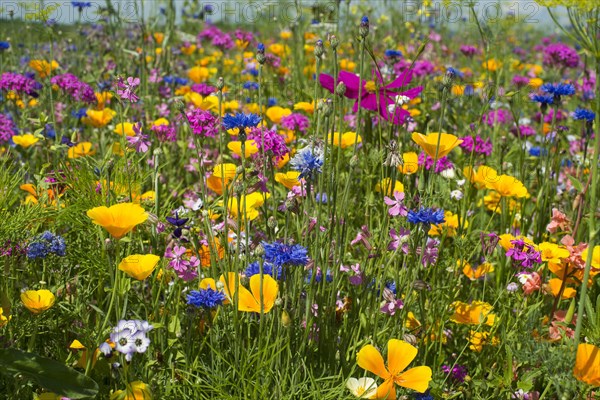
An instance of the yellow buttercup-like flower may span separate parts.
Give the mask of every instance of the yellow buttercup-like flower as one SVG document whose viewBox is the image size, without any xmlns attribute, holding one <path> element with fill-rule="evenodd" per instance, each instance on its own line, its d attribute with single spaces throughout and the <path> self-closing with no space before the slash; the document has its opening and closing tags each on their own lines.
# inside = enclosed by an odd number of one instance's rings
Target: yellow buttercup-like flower
<svg viewBox="0 0 600 400">
<path fill-rule="evenodd" d="M 133 129 L 134 124 L 129 122 L 125 122 L 123 123 L 117 124 L 113 132 L 119 134 L 117 135 L 121 135 L 125 134 L 127 136 L 135 136 L 135 133 Z"/>
<path fill-rule="evenodd" d="M 127 257 L 122 260 L 119 265 L 118 268 L 134 279 L 141 281 L 147 278 L 155 269 L 160 259 L 158 255 L 149 254 L 143 255 L 135 254 Z"/>
<path fill-rule="evenodd" d="M 453 149 L 461 144 L 462 140 L 452 134 L 434 132 L 427 135 L 422 134 L 414 131 L 412 135 L 412 140 L 417 143 L 432 159 L 441 158 L 449 154 Z M 439 149 L 438 146 L 438 141 L 439 143 Z"/>
<path fill-rule="evenodd" d="M 419 167 L 418 162 L 418 157 L 417 153 L 413 152 L 408 152 L 402 154 L 402 161 L 403 159 L 402 165 L 398 166 L 398 170 L 403 174 L 407 175 L 416 173 Z"/>
<path fill-rule="evenodd" d="M 375 185 L 375 192 L 383 192 L 385 195 L 390 196 L 395 192 L 399 192 L 404 193 L 404 187 L 402 183 L 396 180 L 393 185 L 390 178 L 385 178 Z"/>
<path fill-rule="evenodd" d="M 473 301 L 471 304 L 458 301 L 454 301 L 451 306 L 454 310 L 454 315 L 449 319 L 452 321 L 460 324 L 475 325 L 482 323 L 491 326 L 495 323 L 496 315 L 491 313 L 493 307 L 488 303 L 481 301 Z"/>
<path fill-rule="evenodd" d="M 29 290 L 21 293 L 21 299 L 25 307 L 34 314 L 38 314 L 42 312 L 47 310 L 53 306 L 55 302 L 55 297 L 53 293 L 46 289 L 40 290 Z"/>
<path fill-rule="evenodd" d="M 259 149 L 255 141 L 256 140 L 247 140 L 244 145 L 244 157 L 247 158 L 259 151 Z M 227 147 L 235 154 L 241 157 L 242 153 L 242 145 L 241 141 L 232 141 L 228 143 Z"/>
<path fill-rule="evenodd" d="M 25 134 L 21 135 L 18 135 L 12 136 L 12 139 L 15 144 L 20 146 L 24 148 L 27 148 L 32 146 L 40 140 L 40 139 L 31 134 Z"/>
<path fill-rule="evenodd" d="M 132 230 L 136 226 L 146 221 L 149 216 L 140 205 L 132 203 L 122 203 L 114 205 L 109 208 L 104 206 L 94 208 L 87 211 L 87 216 L 92 219 L 93 223 L 101 226 L 107 230 L 111 235 L 117 239 L 121 238 Z"/>
</svg>

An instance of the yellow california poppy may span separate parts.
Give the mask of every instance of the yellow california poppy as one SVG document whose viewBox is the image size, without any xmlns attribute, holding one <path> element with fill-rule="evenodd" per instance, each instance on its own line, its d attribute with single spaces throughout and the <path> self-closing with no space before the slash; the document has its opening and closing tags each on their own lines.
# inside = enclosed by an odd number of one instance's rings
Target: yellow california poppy
<svg viewBox="0 0 600 400">
<path fill-rule="evenodd" d="M 454 310 L 454 313 L 450 320 L 459 324 L 478 325 L 481 323 L 491 326 L 495 323 L 496 315 L 491 313 L 493 307 L 488 303 L 481 301 L 473 301 L 471 304 L 458 301 L 454 301 L 451 306 Z"/>
<path fill-rule="evenodd" d="M 43 60 L 31 60 L 28 65 L 37 72 L 42 79 L 50 75 L 52 71 L 53 71 L 59 67 L 59 65 L 54 59 L 50 62 Z"/>
<path fill-rule="evenodd" d="M 147 278 L 155 269 L 160 259 L 159 256 L 151 254 L 142 255 L 138 254 L 134 254 L 127 257 L 122 260 L 117 268 L 125 273 L 135 279 L 141 281 Z"/>
<path fill-rule="evenodd" d="M 12 316 L 6 316 L 4 315 L 4 311 L 2 307 L 0 307 L 0 328 L 4 326 L 10 321 L 11 317 Z"/>
<path fill-rule="evenodd" d="M 78 158 L 88 156 L 95 154 L 95 151 L 92 147 L 92 143 L 88 142 L 82 142 L 73 146 L 68 149 L 67 154 L 68 158 Z"/>
<path fill-rule="evenodd" d="M 392 188 L 392 183 L 390 178 L 385 178 L 375 185 L 375 192 L 382 192 L 388 196 L 392 196 L 394 192 L 404 192 L 404 187 L 402 183 L 396 180 Z"/>
<path fill-rule="evenodd" d="M 278 124 L 280 123 L 282 118 L 291 114 L 293 112 L 289 109 L 278 106 L 272 106 L 274 107 L 269 107 L 266 111 L 266 115 L 273 123 Z"/>
<path fill-rule="evenodd" d="M 107 107 L 100 110 L 87 109 L 86 116 L 82 118 L 82 122 L 87 125 L 99 128 L 103 127 L 110 123 L 116 114 L 117 112 Z"/>
<path fill-rule="evenodd" d="M 92 219 L 93 223 L 101 226 L 107 230 L 111 235 L 117 239 L 121 238 L 132 230 L 136 226 L 146 221 L 149 216 L 140 205 L 132 203 L 121 203 L 111 206 L 110 208 L 103 206 L 94 208 L 87 211 L 87 216 Z"/>
<path fill-rule="evenodd" d="M 414 152 L 406 152 L 408 153 L 403 153 L 402 157 L 403 163 L 397 168 L 401 173 L 406 175 L 413 174 L 417 172 L 419 167 L 418 160 L 418 155 Z"/>
<path fill-rule="evenodd" d="M 250 279 L 250 291 L 243 286 L 239 286 L 238 291 L 238 311 L 261 313 L 261 308 L 264 313 L 268 313 L 273 307 L 278 294 L 278 282 L 269 275 L 265 275 L 255 274 Z M 261 280 L 262 282 L 262 295 L 261 292 Z"/>
<path fill-rule="evenodd" d="M 55 302 L 55 297 L 53 293 L 46 289 L 36 290 L 28 290 L 22 293 L 20 297 L 25 307 L 34 314 L 38 314 L 42 312 L 47 310 L 53 306 Z"/>
<path fill-rule="evenodd" d="M 413 141 L 419 145 L 430 157 L 434 159 L 443 157 L 447 155 L 456 147 L 462 143 L 462 140 L 452 134 L 434 132 L 427 135 L 422 134 L 414 131 L 411 136 Z M 438 146 L 438 141 L 439 143 L 439 149 Z"/>
<path fill-rule="evenodd" d="M 244 145 L 244 150 L 245 158 L 247 158 L 259 151 L 259 149 L 255 141 L 256 140 L 247 140 Z M 242 153 L 242 145 L 241 141 L 232 141 L 228 143 L 227 147 L 233 152 L 237 155 L 241 157 Z"/>
<path fill-rule="evenodd" d="M 135 381 L 128 384 L 124 392 L 122 389 L 117 391 L 110 395 L 110 400 L 152 400 L 152 394 L 149 386 L 141 381 Z"/>
<path fill-rule="evenodd" d="M 296 186 L 300 186 L 300 182 L 298 178 L 301 172 L 295 171 L 289 171 L 285 173 L 275 173 L 275 181 L 284 185 L 287 189 L 291 189 Z"/>
<path fill-rule="evenodd" d="M 117 135 L 121 135 L 125 134 L 127 136 L 135 136 L 135 133 L 133 129 L 134 124 L 129 122 L 123 122 L 125 123 L 121 123 L 117 124 L 113 132 L 119 134 Z"/>
<path fill-rule="evenodd" d="M 483 165 L 478 167 L 476 173 L 471 166 L 468 166 L 463 169 L 463 173 L 466 178 L 478 189 L 485 188 L 488 183 L 494 182 L 498 180 L 498 174 L 496 170 L 490 167 Z"/>
<path fill-rule="evenodd" d="M 485 276 L 485 275 L 494 271 L 494 267 L 491 263 L 485 262 L 474 268 L 468 263 L 464 266 L 463 271 L 464 275 L 468 277 L 470 280 L 474 281 L 479 279 Z"/>
<path fill-rule="evenodd" d="M 495 179 L 486 181 L 486 187 L 495 191 L 502 197 L 515 197 L 520 198 L 529 196 L 527 189 L 523 184 L 523 183 L 514 177 L 507 175 L 500 175 Z"/>
<path fill-rule="evenodd" d="M 362 137 L 355 132 L 346 132 L 340 135 L 337 131 L 332 134 L 328 134 L 328 142 L 331 143 L 333 138 L 333 145 L 344 149 L 354 145 L 356 143 L 362 143 Z"/>
<path fill-rule="evenodd" d="M 576 362 L 573 371 L 574 376 L 578 380 L 593 386 L 600 386 L 600 348 L 589 343 L 582 343 L 578 345 L 576 356 Z"/>
<path fill-rule="evenodd" d="M 386 368 L 381 354 L 373 345 L 366 345 L 357 353 L 357 364 L 362 368 L 384 379 L 384 381 L 378 388 L 376 398 L 381 399 L 396 399 L 395 383 L 399 386 L 411 389 L 421 393 L 426 391 L 432 378 L 432 372 L 430 367 L 426 366 L 421 366 L 415 367 L 403 372 L 409 364 L 413 361 L 417 354 L 417 348 L 404 341 L 396 339 L 389 339 L 387 347 L 388 351 Z"/>
</svg>

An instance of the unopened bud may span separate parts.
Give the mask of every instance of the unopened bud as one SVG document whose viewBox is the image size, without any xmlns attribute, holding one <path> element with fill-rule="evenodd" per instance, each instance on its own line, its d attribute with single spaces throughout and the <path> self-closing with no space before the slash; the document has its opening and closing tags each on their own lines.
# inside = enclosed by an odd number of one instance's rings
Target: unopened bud
<svg viewBox="0 0 600 400">
<path fill-rule="evenodd" d="M 323 44 L 323 41 L 319 39 L 320 40 L 317 40 L 314 50 L 314 53 L 317 58 L 320 59 L 323 55 L 325 51 Z"/>
<path fill-rule="evenodd" d="M 346 85 L 342 82 L 340 81 L 336 87 L 335 89 L 335 93 L 339 96 L 344 96 L 344 93 L 345 95 L 347 89 Z"/>
<path fill-rule="evenodd" d="M 369 32 L 369 20 L 367 16 L 363 16 L 359 27 L 359 36 L 364 39 L 368 36 Z"/>
<path fill-rule="evenodd" d="M 224 88 L 224 81 L 223 77 L 219 77 L 216 84 L 216 88 L 220 91 Z"/>
<path fill-rule="evenodd" d="M 272 216 L 270 216 L 267 221 L 267 226 L 272 229 L 275 229 L 277 226 L 277 219 Z"/>
<path fill-rule="evenodd" d="M 339 40 L 335 35 L 331 35 L 330 40 L 330 44 L 333 51 L 337 51 L 336 50 L 339 44 Z"/>
</svg>

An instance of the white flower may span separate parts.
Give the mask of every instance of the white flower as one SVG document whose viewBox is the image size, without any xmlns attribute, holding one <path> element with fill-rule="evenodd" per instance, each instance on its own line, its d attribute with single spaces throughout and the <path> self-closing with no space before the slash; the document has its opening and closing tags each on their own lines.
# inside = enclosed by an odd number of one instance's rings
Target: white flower
<svg viewBox="0 0 600 400">
<path fill-rule="evenodd" d="M 462 180 L 457 180 L 456 182 L 458 186 L 462 187 L 466 182 L 466 179 L 460 179 Z"/>
<path fill-rule="evenodd" d="M 357 397 L 366 399 L 374 397 L 376 395 L 378 387 L 374 379 L 367 377 L 357 378 L 349 378 L 346 383 L 347 388 Z"/>
<path fill-rule="evenodd" d="M 444 170 L 439 174 L 443 177 L 447 179 L 452 179 L 455 177 L 455 173 L 454 168 L 449 168 Z"/>
<path fill-rule="evenodd" d="M 459 190 L 453 190 L 450 194 L 451 199 L 457 200 L 457 201 L 462 199 L 463 197 L 463 192 Z"/>
</svg>

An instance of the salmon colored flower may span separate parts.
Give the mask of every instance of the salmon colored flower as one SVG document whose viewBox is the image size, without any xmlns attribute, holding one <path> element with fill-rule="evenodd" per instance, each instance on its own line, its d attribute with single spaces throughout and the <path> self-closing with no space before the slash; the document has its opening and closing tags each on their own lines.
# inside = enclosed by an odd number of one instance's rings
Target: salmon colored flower
<svg viewBox="0 0 600 400">
<path fill-rule="evenodd" d="M 426 135 L 416 132 L 412 132 L 412 140 L 416 143 L 433 159 L 439 159 L 447 155 L 456 147 L 460 145 L 463 141 L 456 136 L 445 133 L 441 133 L 434 132 Z M 438 146 L 438 141 L 439 143 L 439 149 Z"/>
<path fill-rule="evenodd" d="M 132 203 L 119 203 L 108 208 L 104 206 L 94 208 L 87 211 L 87 216 L 92 219 L 93 223 L 101 226 L 107 230 L 114 238 L 119 239 L 126 235 L 136 226 L 146 221 L 149 216 L 140 205 Z"/>
<path fill-rule="evenodd" d="M 385 366 L 383 358 L 380 352 L 373 345 L 366 345 L 357 353 L 357 364 L 362 368 L 384 379 L 384 381 L 378 388 L 376 395 L 376 399 L 396 399 L 395 384 L 422 393 L 426 391 L 432 378 L 432 372 L 430 368 L 426 366 L 421 366 L 415 367 L 403 372 L 409 364 L 413 361 L 417 354 L 417 348 L 404 341 L 396 339 L 389 339 L 388 344 L 387 367 Z"/>
<path fill-rule="evenodd" d="M 578 380 L 593 386 L 600 386 L 600 348 L 588 343 L 583 343 L 578 345 L 576 357 L 576 362 L 573 371 L 574 376 Z"/>
<path fill-rule="evenodd" d="M 33 290 L 28 290 L 22 293 L 20 297 L 25 307 L 34 314 L 38 314 L 42 312 L 47 310 L 53 306 L 55 302 L 55 297 L 53 293 L 45 289 L 35 291 Z"/>
<path fill-rule="evenodd" d="M 119 265 L 118 268 L 134 279 L 141 281 L 147 278 L 155 269 L 160 259 L 159 256 L 151 254 L 142 255 L 138 254 L 134 254 L 127 257 L 122 260 Z"/>
<path fill-rule="evenodd" d="M 12 136 L 12 140 L 15 144 L 20 146 L 24 148 L 28 148 L 32 146 L 40 140 L 39 138 L 31 134 L 24 134 L 20 135 L 16 135 Z"/>
<path fill-rule="evenodd" d="M 273 307 L 278 294 L 278 282 L 269 275 L 265 275 L 255 274 L 250 279 L 250 291 L 243 286 L 239 286 L 238 291 L 238 311 L 261 313 L 261 304 L 262 306 L 262 311 L 267 314 Z M 262 280 L 262 295 L 261 292 L 261 278 Z"/>
</svg>

